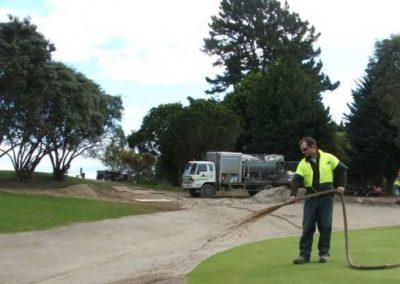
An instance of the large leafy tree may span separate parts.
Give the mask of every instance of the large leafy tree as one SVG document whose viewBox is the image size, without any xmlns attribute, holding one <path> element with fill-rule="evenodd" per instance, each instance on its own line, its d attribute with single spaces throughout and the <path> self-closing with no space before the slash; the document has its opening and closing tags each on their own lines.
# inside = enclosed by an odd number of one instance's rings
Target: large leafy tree
<svg viewBox="0 0 400 284">
<path fill-rule="evenodd" d="M 235 142 L 239 132 L 239 119 L 232 111 L 220 103 L 212 100 L 196 100 L 189 98 L 189 105 L 185 107 L 179 105 L 160 105 L 160 109 L 154 108 L 144 119 L 141 129 L 128 138 L 131 147 L 138 145 L 151 145 L 155 148 L 138 147 L 139 150 L 156 149 L 158 157 L 157 167 L 157 174 L 159 178 L 166 179 L 176 185 L 180 183 L 183 170 L 185 164 L 188 160 L 197 159 L 202 159 L 204 152 L 212 150 L 233 150 Z M 138 133 L 150 133 L 151 135 L 138 136 Z M 150 125 L 148 129 L 145 128 Z"/>
<path fill-rule="evenodd" d="M 27 18 L 21 21 L 17 18 L 10 16 L 9 21 L 0 24 L 0 157 L 8 154 L 15 169 L 18 180 L 27 181 L 44 156 L 49 155 L 54 171 L 54 176 L 58 179 L 63 179 L 73 159 L 100 144 L 107 133 L 114 128 L 121 115 L 122 103 L 120 98 L 107 95 L 98 85 L 79 73 L 61 63 L 53 62 L 50 56 L 55 47 L 45 39 L 43 35 L 37 32 L 36 27 Z"/>
<path fill-rule="evenodd" d="M 383 109 L 387 110 L 390 117 L 390 124 L 396 128 L 396 141 L 398 146 L 400 147 L 400 70 L 400 35 L 393 35 L 389 38 L 376 42 L 374 55 L 371 59 L 368 68 L 370 75 L 373 79 L 372 93 L 377 96 L 380 104 Z"/>
<path fill-rule="evenodd" d="M 161 153 L 158 168 L 165 177 L 176 185 L 180 183 L 185 163 L 190 160 L 194 159 L 199 160 L 203 159 L 205 151 L 229 151 L 234 149 L 234 145 L 239 133 L 239 119 L 232 111 L 216 101 L 200 99 L 196 100 L 189 98 L 190 105 L 184 108 L 184 110 L 172 118 L 170 125 L 162 139 L 162 143 L 160 146 Z"/>
<path fill-rule="evenodd" d="M 223 69 L 223 73 L 213 78 L 206 78 L 212 86 L 208 93 L 219 93 L 224 91 L 230 86 L 239 83 L 243 77 L 250 73 L 263 72 L 267 70 L 270 63 L 274 63 L 283 58 L 300 63 L 313 75 L 319 77 L 321 85 L 321 91 L 335 89 L 338 83 L 332 84 L 327 76 L 321 73 L 322 63 L 316 61 L 321 49 L 313 47 L 320 34 L 306 21 L 301 20 L 298 14 L 290 11 L 287 2 L 283 6 L 278 0 L 221 0 L 219 14 L 211 18 L 209 37 L 204 39 L 203 52 L 216 58 L 214 65 Z"/>
<path fill-rule="evenodd" d="M 28 179 L 40 161 L 47 153 L 42 147 L 45 134 L 49 126 L 45 92 L 48 87 L 48 79 L 47 75 L 48 65 L 51 60 L 51 53 L 55 47 L 38 32 L 36 26 L 31 23 L 29 19 L 20 20 L 15 17 L 10 16 L 8 22 L 0 23 L 0 141 L 1 148 L 0 157 L 6 154 L 10 157 L 19 180 L 23 181 Z"/>
<path fill-rule="evenodd" d="M 329 110 L 323 106 L 321 99 L 321 91 L 319 78 L 308 73 L 301 64 L 283 60 L 275 64 L 268 65 L 268 71 L 252 74 L 243 79 L 234 92 L 226 96 L 224 103 L 236 112 L 241 118 L 241 134 L 236 144 L 236 150 L 251 153 L 275 153 L 284 154 L 287 160 L 296 160 L 300 158 L 301 154 L 298 149 L 298 141 L 305 136 L 312 136 L 317 140 L 321 148 L 330 151 L 334 150 L 333 139 L 334 127 L 329 114 Z"/>
<path fill-rule="evenodd" d="M 154 156 L 149 153 L 135 153 L 134 151 L 130 151 L 126 149 L 121 150 L 123 151 L 119 151 L 120 159 L 127 167 L 133 171 L 137 183 L 143 180 L 149 180 L 154 174 L 153 170 L 156 160 Z"/>
<path fill-rule="evenodd" d="M 379 78 L 374 76 L 374 58 L 372 58 L 366 72 L 366 74 L 359 84 L 356 90 L 353 91 L 353 96 L 354 102 L 349 105 L 350 113 L 347 117 L 347 132 L 351 147 L 350 155 L 351 161 L 351 171 L 357 182 L 371 182 L 380 181 L 385 177 L 387 181 L 387 190 L 389 191 L 396 176 L 396 171 L 400 166 L 400 148 L 396 145 L 395 141 L 397 134 L 397 130 L 391 123 L 391 118 L 389 109 L 384 107 L 382 103 L 382 94 L 376 94 L 375 84 Z"/>
<path fill-rule="evenodd" d="M 77 72 L 61 63 L 52 63 L 52 78 L 48 92 L 48 96 L 50 99 L 48 106 L 49 112 L 49 118 L 52 128 L 46 133 L 45 142 L 45 148 L 49 156 L 53 166 L 53 174 L 56 179 L 62 180 L 70 167 L 72 161 L 77 157 L 102 144 L 107 136 L 115 130 L 121 117 L 122 107 L 122 102 L 120 97 L 115 97 L 107 94 L 95 83 L 82 74 Z"/>
<path fill-rule="evenodd" d="M 183 110 L 183 106 L 179 103 L 172 103 L 170 104 L 162 104 L 157 107 L 153 107 L 149 112 L 144 118 L 141 127 L 138 131 L 133 131 L 128 137 L 128 143 L 131 148 L 137 148 L 141 152 L 147 152 L 153 155 L 158 156 L 160 153 L 160 141 L 161 137 L 165 132 L 168 128 L 171 120 L 176 114 Z"/>
<path fill-rule="evenodd" d="M 127 145 L 127 140 L 124 132 L 121 127 L 117 127 L 110 135 L 102 150 L 98 156 L 97 151 L 96 152 L 96 156 L 99 157 L 103 164 L 107 167 L 112 171 L 122 171 L 126 169 L 125 163 L 121 160 L 121 154 L 125 149 Z"/>
</svg>

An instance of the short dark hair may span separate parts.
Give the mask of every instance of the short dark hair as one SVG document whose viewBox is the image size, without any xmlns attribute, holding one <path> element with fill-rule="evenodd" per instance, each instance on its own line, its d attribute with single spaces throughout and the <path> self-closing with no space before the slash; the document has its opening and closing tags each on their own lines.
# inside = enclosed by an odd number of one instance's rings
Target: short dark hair
<svg viewBox="0 0 400 284">
<path fill-rule="evenodd" d="M 311 137 L 308 136 L 303 138 L 299 141 L 299 145 L 301 146 L 304 142 L 308 145 L 307 146 L 311 147 L 313 146 L 317 146 L 316 140 Z"/>
</svg>

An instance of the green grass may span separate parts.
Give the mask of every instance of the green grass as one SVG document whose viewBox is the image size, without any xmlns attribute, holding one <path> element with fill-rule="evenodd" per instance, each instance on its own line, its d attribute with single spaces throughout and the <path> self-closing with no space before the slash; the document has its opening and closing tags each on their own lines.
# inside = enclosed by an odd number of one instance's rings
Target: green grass
<svg viewBox="0 0 400 284">
<path fill-rule="evenodd" d="M 6 233 L 39 230 L 65 225 L 76 222 L 86 222 L 112 218 L 116 218 L 128 215 L 132 215 L 150 213 L 155 211 L 154 209 L 133 204 L 112 202 L 73 198 L 66 198 L 38 195 L 19 194 L 0 192 L 0 233 Z"/>
<path fill-rule="evenodd" d="M 348 268 L 345 257 L 343 232 L 337 232 L 333 234 L 331 246 L 331 257 L 329 262 L 325 264 L 318 263 L 317 250 L 314 245 L 312 263 L 303 265 L 293 265 L 291 261 L 298 253 L 298 237 L 283 238 L 263 241 L 237 247 L 210 257 L 188 274 L 188 283 L 286 283 L 364 283 L 400 283 L 400 268 L 388 270 L 360 271 Z M 400 227 L 384 227 L 380 228 L 356 230 L 350 232 L 350 240 L 351 252 L 355 263 L 368 265 L 400 262 Z"/>
<path fill-rule="evenodd" d="M 58 181 L 54 179 L 51 173 L 36 172 L 32 174 L 31 179 L 27 182 L 22 183 L 16 181 L 14 171 L 0 171 L 0 188 L 27 188 L 31 189 L 40 188 L 64 188 L 73 185 L 82 184 L 86 184 L 93 185 L 99 189 L 106 190 L 111 188 L 111 183 L 96 180 L 88 179 L 83 179 L 74 177 L 66 176 L 63 181 Z"/>
<path fill-rule="evenodd" d="M 183 189 L 179 187 L 175 187 L 171 185 L 167 184 L 163 182 L 156 182 L 138 183 L 127 181 L 116 183 L 104 181 L 95 180 L 91 179 L 85 179 L 67 176 L 66 176 L 64 181 L 58 181 L 54 179 L 51 173 L 35 172 L 27 183 L 16 182 L 14 171 L 0 171 L 0 188 L 27 188 L 31 189 L 40 188 L 64 188 L 72 185 L 83 184 L 87 184 L 92 185 L 99 189 L 104 190 L 110 189 L 113 185 L 117 184 L 136 187 L 139 187 L 156 190 L 163 190 L 167 191 L 178 192 L 183 191 Z"/>
</svg>

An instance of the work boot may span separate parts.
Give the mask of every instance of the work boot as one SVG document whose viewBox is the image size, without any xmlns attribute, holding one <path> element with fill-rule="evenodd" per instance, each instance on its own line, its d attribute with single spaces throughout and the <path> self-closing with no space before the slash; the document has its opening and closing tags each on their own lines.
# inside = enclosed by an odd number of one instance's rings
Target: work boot
<svg viewBox="0 0 400 284">
<path fill-rule="evenodd" d="M 293 260 L 293 264 L 300 264 L 309 263 L 310 261 L 310 259 L 304 256 L 300 255 L 300 256 L 294 259 Z"/>
<path fill-rule="evenodd" d="M 327 255 L 320 255 L 319 261 L 320 263 L 324 263 L 328 262 L 329 258 L 329 256 Z"/>
</svg>

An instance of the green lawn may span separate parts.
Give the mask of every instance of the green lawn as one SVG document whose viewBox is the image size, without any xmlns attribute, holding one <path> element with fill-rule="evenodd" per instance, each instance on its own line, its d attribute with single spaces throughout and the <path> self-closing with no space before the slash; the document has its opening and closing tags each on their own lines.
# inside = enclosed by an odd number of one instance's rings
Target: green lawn
<svg viewBox="0 0 400 284">
<path fill-rule="evenodd" d="M 16 194 L 12 193 L 0 192 L 0 233 L 6 233 L 28 231 L 45 229 L 77 222 L 87 222 L 110 218 L 117 218 L 123 216 L 150 213 L 156 211 L 149 207 L 140 207 L 134 204 L 111 202 L 72 198 L 65 198 L 40 195 Z"/>
<path fill-rule="evenodd" d="M 27 182 L 23 183 L 15 181 L 15 175 L 14 171 L 0 171 L 0 188 L 26 188 L 30 189 L 41 188 L 64 188 L 72 185 L 81 184 L 85 184 L 94 185 L 96 188 L 106 190 L 111 188 L 111 183 L 90 179 L 85 179 L 67 176 L 65 178 L 63 181 L 58 181 L 54 179 L 51 173 L 33 172 L 31 179 Z"/>
<path fill-rule="evenodd" d="M 308 283 L 400 283 L 400 268 L 388 270 L 362 271 L 350 269 L 347 265 L 345 257 L 343 232 L 333 233 L 332 241 L 331 256 L 329 263 L 323 264 L 318 263 L 316 246 L 314 247 L 312 263 L 303 265 L 293 265 L 290 260 L 298 254 L 298 237 L 283 238 L 263 241 L 237 247 L 213 256 L 203 262 L 188 274 L 188 283 L 286 283 L 293 283 L 297 284 Z M 354 262 L 358 264 L 378 264 L 400 262 L 400 227 L 384 227 L 380 228 L 356 230 L 350 232 L 350 244 Z"/>
<path fill-rule="evenodd" d="M 14 171 L 0 171 L 0 188 L 19 188 L 23 189 L 26 188 L 30 189 L 41 188 L 64 188 L 72 185 L 81 184 L 87 184 L 92 185 L 99 189 L 103 190 L 107 190 L 117 183 L 107 181 L 103 181 L 90 179 L 85 179 L 74 177 L 66 176 L 64 181 L 60 181 L 54 180 L 52 174 L 50 173 L 35 172 L 29 181 L 25 183 L 15 182 L 15 175 Z M 158 183 L 153 183 L 149 182 L 145 183 L 137 183 L 130 181 L 123 181 L 117 184 L 123 185 L 129 186 L 146 188 L 156 190 L 164 190 L 166 191 L 179 192 L 184 190 L 180 187 L 176 187 L 162 182 Z"/>
</svg>

